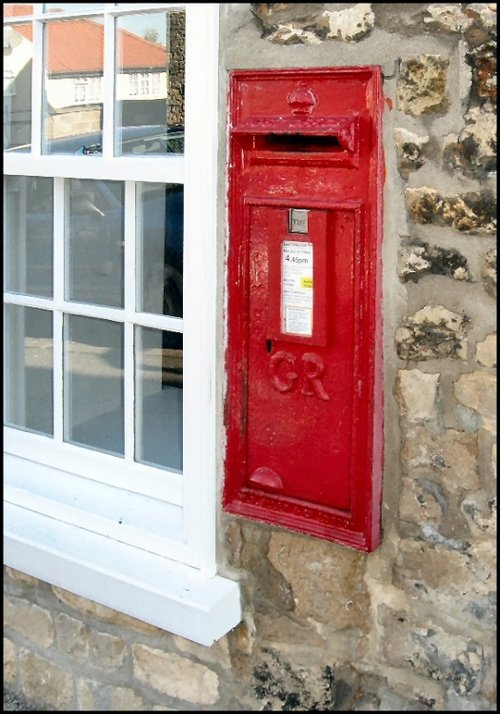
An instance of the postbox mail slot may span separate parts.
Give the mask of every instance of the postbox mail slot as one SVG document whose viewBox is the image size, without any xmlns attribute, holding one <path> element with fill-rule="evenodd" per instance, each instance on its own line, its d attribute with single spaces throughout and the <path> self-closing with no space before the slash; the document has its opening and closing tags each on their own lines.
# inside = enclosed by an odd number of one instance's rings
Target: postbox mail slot
<svg viewBox="0 0 500 714">
<path fill-rule="evenodd" d="M 227 272 L 228 303 L 227 384 L 225 415 L 227 441 L 223 506 L 230 513 L 291 529 L 367 551 L 377 548 L 381 536 L 380 507 L 382 456 L 382 334 L 380 314 L 381 199 L 382 179 L 381 117 L 382 113 L 381 70 L 377 67 L 234 71 L 230 78 L 229 246 Z"/>
<path fill-rule="evenodd" d="M 254 145 L 256 149 L 261 148 L 265 149 L 292 152 L 344 151 L 345 149 L 338 137 L 334 135 L 330 136 L 328 135 L 324 136 L 300 134 L 280 134 L 273 133 L 257 138 Z"/>
</svg>

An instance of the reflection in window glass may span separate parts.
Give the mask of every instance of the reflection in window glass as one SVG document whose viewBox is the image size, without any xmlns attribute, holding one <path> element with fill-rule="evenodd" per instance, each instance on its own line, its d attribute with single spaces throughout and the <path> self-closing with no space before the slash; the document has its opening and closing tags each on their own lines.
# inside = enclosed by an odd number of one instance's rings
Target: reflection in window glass
<svg viewBox="0 0 500 714">
<path fill-rule="evenodd" d="M 31 142 L 31 93 L 32 71 L 32 57 L 33 49 L 31 24 L 17 24 L 10 26 L 4 26 L 4 43 L 3 66 L 4 86 L 3 109 L 3 146 L 5 150 L 29 151 Z M 18 14 L 16 7 L 14 14 Z"/>
<path fill-rule="evenodd" d="M 7 425 L 30 431 L 53 436 L 53 347 L 52 314 L 48 311 L 10 304 L 5 306 L 4 373 L 5 396 L 4 401 L 4 420 Z"/>
<path fill-rule="evenodd" d="M 61 153 L 78 154 L 95 153 L 101 149 L 102 140 L 103 74 L 103 53 L 104 27 L 101 17 L 51 21 L 45 24 L 46 42 L 46 68 L 44 84 L 44 153 Z"/>
<path fill-rule="evenodd" d="M 105 3 L 44 3 L 44 12 L 48 13 L 65 11 L 66 12 L 76 12 L 83 11 L 98 10 L 103 9 Z"/>
<path fill-rule="evenodd" d="M 33 4 L 19 3 L 3 3 L 3 14 L 4 18 L 17 17 L 31 16 L 33 11 Z"/>
<path fill-rule="evenodd" d="M 85 179 L 70 179 L 69 184 L 69 205 L 66 242 L 67 250 L 67 299 L 82 302 L 114 307 L 123 307 L 124 283 L 123 261 L 124 255 L 124 188 L 122 182 Z"/>
<path fill-rule="evenodd" d="M 137 203 L 136 220 L 138 280 L 138 311 L 182 317 L 183 277 L 183 186 L 174 184 L 137 183 Z"/>
<path fill-rule="evenodd" d="M 53 297 L 53 182 L 51 178 L 37 177 L 9 176 L 4 178 L 4 282 L 8 291 L 43 297 Z"/>
<path fill-rule="evenodd" d="M 182 406 L 183 392 L 182 358 L 183 340 L 182 334 L 136 327 L 136 460 L 143 463 L 182 471 L 182 426 L 183 410 Z"/>
<path fill-rule="evenodd" d="M 126 155 L 182 153 L 184 143 L 185 11 L 172 10 L 167 12 L 157 12 L 120 17 L 116 21 L 117 72 L 116 85 L 116 153 Z"/>
<path fill-rule="evenodd" d="M 117 455 L 124 455 L 123 348 L 123 325 L 109 321 L 77 316 L 64 316 L 64 409 L 65 413 L 64 436 L 66 441 Z"/>
</svg>

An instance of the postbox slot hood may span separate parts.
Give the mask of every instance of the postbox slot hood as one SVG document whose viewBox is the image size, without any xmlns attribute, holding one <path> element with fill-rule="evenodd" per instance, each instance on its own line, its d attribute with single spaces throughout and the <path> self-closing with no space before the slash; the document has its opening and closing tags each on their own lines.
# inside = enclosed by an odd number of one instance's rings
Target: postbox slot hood
<svg viewBox="0 0 500 714">
<path fill-rule="evenodd" d="M 359 115 L 355 115 L 347 117 L 340 117 L 268 116 L 252 116 L 231 128 L 231 134 L 236 137 L 254 136 L 263 137 L 291 137 L 298 147 L 300 143 L 296 137 L 308 137 L 310 146 L 315 144 L 310 142 L 314 138 L 318 139 L 318 145 L 322 145 L 327 150 L 337 147 L 353 153 L 356 148 L 359 130 Z M 284 142 L 276 141 L 276 150 Z M 271 138 L 268 142 L 270 149 L 273 142 Z M 332 138 L 336 138 L 338 143 L 331 141 Z M 303 150 L 312 150 L 307 148 Z"/>
</svg>

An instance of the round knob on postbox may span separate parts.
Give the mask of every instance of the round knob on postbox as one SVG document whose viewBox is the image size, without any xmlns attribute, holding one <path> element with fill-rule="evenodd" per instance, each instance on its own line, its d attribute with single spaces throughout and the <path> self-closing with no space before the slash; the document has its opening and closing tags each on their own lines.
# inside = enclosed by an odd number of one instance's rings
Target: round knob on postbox
<svg viewBox="0 0 500 714">
<path fill-rule="evenodd" d="M 310 114 L 316 105 L 318 100 L 317 97 L 310 87 L 308 87 L 304 81 L 300 81 L 295 89 L 287 96 L 287 101 L 291 109 L 292 114 L 297 115 L 305 115 Z"/>
</svg>

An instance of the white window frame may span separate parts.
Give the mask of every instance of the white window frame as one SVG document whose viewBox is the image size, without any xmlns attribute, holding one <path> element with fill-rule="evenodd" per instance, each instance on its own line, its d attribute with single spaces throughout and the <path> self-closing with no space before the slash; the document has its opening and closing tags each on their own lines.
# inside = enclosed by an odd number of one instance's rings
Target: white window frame
<svg viewBox="0 0 500 714">
<path fill-rule="evenodd" d="M 55 439 L 4 427 L 4 563 L 43 580 L 207 646 L 237 625 L 241 618 L 238 584 L 217 574 L 216 552 L 217 474 L 216 328 L 217 310 L 216 215 L 217 183 L 218 3 L 119 4 L 104 3 L 105 46 L 103 96 L 114 95 L 114 20 L 120 15 L 150 10 L 185 9 L 186 15 L 185 148 L 184 156 L 152 157 L 113 157 L 114 105 L 105 112 L 102 156 L 41 155 L 42 112 L 32 114 L 32 153 L 4 154 L 4 175 L 54 177 L 54 225 L 62 225 L 63 199 L 62 180 L 72 178 L 95 178 L 125 181 L 125 205 L 131 219 L 134 211 L 134 182 L 182 183 L 184 187 L 184 291 L 183 319 L 132 312 L 128 298 L 136 263 L 132 232 L 126 233 L 125 274 L 125 332 L 134 330 L 134 324 L 183 332 L 183 475 L 133 463 L 129 441 L 127 461 L 62 442 L 62 404 L 54 402 Z M 64 302 L 62 280 L 62 228 L 54 234 L 54 300 L 6 294 L 4 302 L 54 310 L 54 354 L 62 355 L 62 312 L 114 319 L 115 309 Z M 41 2 L 34 5 L 32 106 L 41 108 L 43 21 L 54 14 L 43 15 Z M 125 430 L 133 430 L 133 404 L 130 398 L 125 408 Z M 133 379 L 132 351 L 125 356 L 125 380 Z M 54 360 L 54 382 L 62 381 L 62 365 Z M 64 13 L 64 17 L 100 15 L 101 11 Z"/>
</svg>

